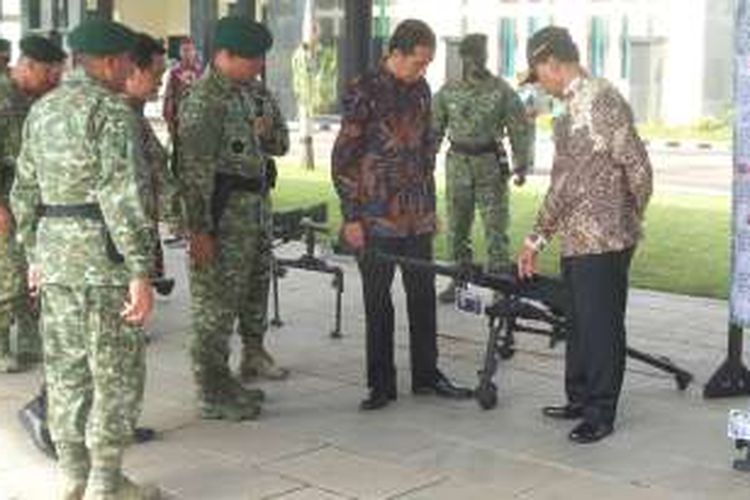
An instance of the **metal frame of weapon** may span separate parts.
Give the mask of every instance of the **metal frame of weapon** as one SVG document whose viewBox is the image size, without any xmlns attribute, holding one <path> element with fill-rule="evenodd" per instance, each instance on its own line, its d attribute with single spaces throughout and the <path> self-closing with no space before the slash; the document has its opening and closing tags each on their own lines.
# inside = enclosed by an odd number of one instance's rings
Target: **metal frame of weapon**
<svg viewBox="0 0 750 500">
<path fill-rule="evenodd" d="M 276 328 L 284 325 L 280 315 L 280 304 L 278 279 L 284 277 L 289 268 L 333 275 L 331 285 L 336 292 L 335 299 L 334 326 L 330 334 L 331 338 L 341 338 L 342 297 L 344 290 L 344 276 L 343 271 L 339 266 L 331 265 L 315 254 L 318 234 L 328 234 L 329 228 L 325 223 L 327 219 L 327 206 L 324 202 L 310 207 L 283 212 L 274 212 L 273 216 L 274 230 L 274 239 L 278 240 L 277 247 L 293 240 L 303 239 L 305 243 L 305 253 L 297 259 L 272 256 L 271 278 L 273 307 L 273 317 L 269 323 Z"/>
<path fill-rule="evenodd" d="M 493 380 L 501 359 L 509 359 L 515 354 L 515 333 L 520 332 L 549 336 L 551 348 L 565 339 L 571 327 L 562 307 L 552 303 L 554 298 L 563 299 L 565 290 L 561 279 L 538 275 L 533 280 L 519 280 L 514 272 L 499 274 L 486 273 L 477 265 L 454 265 L 400 256 L 375 251 L 375 257 L 406 267 L 418 268 L 452 278 L 460 284 L 471 284 L 499 292 L 502 297 L 486 308 L 485 313 L 488 319 L 488 336 L 482 369 L 478 371 L 479 381 L 475 394 L 478 404 L 485 410 L 494 408 L 498 401 L 497 386 Z M 627 356 L 673 375 L 679 391 L 686 389 L 693 379 L 693 374 L 675 365 L 668 357 L 650 355 L 630 347 L 626 347 Z M 534 324 L 547 324 L 546 328 Z"/>
</svg>

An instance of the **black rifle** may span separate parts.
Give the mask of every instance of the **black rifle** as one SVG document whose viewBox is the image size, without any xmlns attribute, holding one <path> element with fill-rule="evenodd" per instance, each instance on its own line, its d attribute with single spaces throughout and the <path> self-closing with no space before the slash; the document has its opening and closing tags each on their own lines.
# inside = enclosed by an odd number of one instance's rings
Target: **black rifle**
<svg viewBox="0 0 750 500">
<path fill-rule="evenodd" d="M 522 332 L 543 335 L 550 338 L 550 348 L 565 340 L 571 329 L 568 311 L 568 293 L 561 279 L 538 275 L 526 281 L 517 277 L 516 270 L 512 268 L 502 273 L 486 273 L 477 265 L 454 265 L 399 256 L 377 252 L 376 257 L 390 261 L 401 266 L 425 269 L 436 274 L 450 277 L 460 284 L 471 284 L 499 292 L 500 298 L 484 310 L 488 320 L 489 334 L 482 368 L 479 372 L 479 384 L 476 390 L 477 401 L 483 409 L 493 409 L 497 403 L 497 385 L 492 381 L 501 359 L 510 359 L 515 353 L 515 333 Z M 669 358 L 651 355 L 627 346 L 626 355 L 673 375 L 679 390 L 684 390 L 693 379 L 693 375 L 675 365 Z"/>
<path fill-rule="evenodd" d="M 276 246 L 295 240 L 305 240 L 305 253 L 298 258 L 290 258 L 274 257 L 272 261 L 272 271 L 273 317 L 270 323 L 277 328 L 283 325 L 279 311 L 280 305 L 278 279 L 284 276 L 289 268 L 294 268 L 309 271 L 333 275 L 331 286 L 336 290 L 335 306 L 334 327 L 330 334 L 331 338 L 341 338 L 341 312 L 342 296 L 344 289 L 344 279 L 343 270 L 338 266 L 330 265 L 323 259 L 316 256 L 315 251 L 317 240 L 317 234 L 328 234 L 327 217 L 327 206 L 324 202 L 310 207 L 273 213 L 273 221 L 274 239 L 278 242 Z"/>
</svg>

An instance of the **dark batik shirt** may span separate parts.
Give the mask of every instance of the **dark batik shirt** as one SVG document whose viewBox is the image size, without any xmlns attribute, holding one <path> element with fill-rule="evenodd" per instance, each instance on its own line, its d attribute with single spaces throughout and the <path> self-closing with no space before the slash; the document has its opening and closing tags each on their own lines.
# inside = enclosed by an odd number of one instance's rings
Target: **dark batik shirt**
<svg viewBox="0 0 750 500">
<path fill-rule="evenodd" d="M 430 129 L 431 94 L 428 84 L 422 79 L 413 84 L 406 84 L 397 80 L 382 67 L 354 80 L 348 87 L 343 99 L 343 112 L 341 128 L 332 151 L 332 178 L 340 199 L 343 218 L 348 222 L 361 221 L 370 237 L 401 237 L 433 233 L 436 228 L 434 167 L 435 161 L 434 141 Z"/>
</svg>

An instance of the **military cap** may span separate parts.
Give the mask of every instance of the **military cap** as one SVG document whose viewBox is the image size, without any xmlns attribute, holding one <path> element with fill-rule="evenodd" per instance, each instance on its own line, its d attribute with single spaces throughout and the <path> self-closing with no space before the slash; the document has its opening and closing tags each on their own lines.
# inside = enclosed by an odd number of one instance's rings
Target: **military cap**
<svg viewBox="0 0 750 500">
<path fill-rule="evenodd" d="M 54 42 L 44 37 L 37 35 L 30 35 L 23 38 L 20 42 L 20 49 L 22 54 L 27 57 L 36 61 L 44 63 L 53 63 L 62 62 L 67 56 L 66 52 Z"/>
<path fill-rule="evenodd" d="M 100 19 L 91 19 L 83 22 L 75 27 L 68 36 L 68 44 L 74 52 L 99 56 L 119 54 L 130 51 L 136 42 L 136 33 L 126 26 L 116 22 Z"/>
<path fill-rule="evenodd" d="M 537 82 L 537 76 L 534 71 L 534 65 L 545 61 L 552 56 L 562 62 L 579 62 L 579 54 L 578 49 L 569 32 L 564 28 L 553 26 L 548 26 L 534 33 L 528 41 L 527 46 L 527 61 L 529 70 L 527 75 L 519 84 Z"/>
<path fill-rule="evenodd" d="M 11 49 L 11 43 L 8 39 L 0 38 L 0 53 L 9 53 Z"/>
<path fill-rule="evenodd" d="M 476 59 L 486 59 L 487 55 L 487 35 L 476 33 L 467 35 L 462 39 L 459 48 L 460 57 Z"/>
<path fill-rule="evenodd" d="M 247 58 L 254 58 L 263 56 L 271 47 L 273 43 L 273 38 L 269 30 L 262 24 L 245 17 L 233 16 L 228 16 L 217 21 L 214 44 L 216 49 L 225 49 L 236 55 Z"/>
</svg>

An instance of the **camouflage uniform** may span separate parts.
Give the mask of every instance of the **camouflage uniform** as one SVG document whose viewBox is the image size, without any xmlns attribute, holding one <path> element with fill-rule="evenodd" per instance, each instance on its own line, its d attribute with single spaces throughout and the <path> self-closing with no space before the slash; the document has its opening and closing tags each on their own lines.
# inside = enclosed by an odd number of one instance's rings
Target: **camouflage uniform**
<svg viewBox="0 0 750 500">
<path fill-rule="evenodd" d="M 216 255 L 213 262 L 202 268 L 191 266 L 189 271 L 192 299 L 193 331 L 191 355 L 204 417 L 238 419 L 255 417 L 258 407 L 231 375 L 228 364 L 229 350 L 228 340 L 238 319 L 240 332 L 247 346 L 261 346 L 265 329 L 270 256 L 271 207 L 266 185 L 267 157 L 262 151 L 271 154 L 284 154 L 288 148 L 288 131 L 274 101 L 258 84 L 250 87 L 235 85 L 211 67 L 191 88 L 181 103 L 178 123 L 179 157 L 181 168 L 180 182 L 184 189 L 185 223 L 190 233 L 211 233 L 215 239 Z M 254 187 L 231 189 L 222 196 L 226 204 L 222 216 L 215 221 L 211 208 L 216 193 L 228 185 L 219 179 L 230 179 L 233 184 L 254 184 Z M 261 115 L 272 116 L 274 123 L 271 140 L 260 140 L 254 133 L 253 120 Z"/>
<path fill-rule="evenodd" d="M 45 375 L 48 388 L 48 424 L 58 452 L 59 464 L 65 481 L 74 486 L 68 498 L 77 498 L 82 485 L 86 485 L 86 495 L 120 494 L 135 487 L 120 474 L 123 449 L 131 439 L 142 401 L 145 372 L 143 329 L 124 323 L 120 314 L 131 280 L 149 276 L 153 261 L 153 232 L 138 189 L 136 174 L 143 159 L 137 138 L 135 116 L 126 102 L 78 68 L 67 75 L 61 87 L 39 100 L 31 109 L 23 131 L 23 145 L 18 162 L 18 175 L 11 195 L 20 237 L 31 263 L 41 269 L 41 324 L 44 337 Z M 98 206 L 100 217 L 58 216 L 51 210 L 89 206 Z"/>
<path fill-rule="evenodd" d="M 510 86 L 502 79 L 492 76 L 484 67 L 482 37 L 469 34 L 461 45 L 465 68 L 473 64 L 473 71 L 466 71 L 462 80 L 445 84 L 436 95 L 433 102 L 433 124 L 439 144 L 446 132 L 452 145 L 446 157 L 446 192 L 448 220 L 449 252 L 454 261 L 465 263 L 472 262 L 472 249 L 470 235 L 476 204 L 479 208 L 484 224 L 487 246 L 487 269 L 497 271 L 508 265 L 509 257 L 509 241 L 507 233 L 509 222 L 509 195 L 507 181 L 510 173 L 502 142 L 505 135 L 509 136 L 512 148 L 514 172 L 525 172 L 531 161 L 529 156 L 531 129 L 523 104 Z"/>
<path fill-rule="evenodd" d="M 26 260 L 22 248 L 17 244 L 12 229 L 10 234 L 0 236 L 0 372 L 8 372 L 20 370 L 24 362 L 37 360 L 41 355 L 41 343 L 39 335 L 36 314 L 27 298 L 26 276 L 27 272 Z M 15 175 L 16 160 L 21 146 L 21 132 L 31 101 L 15 85 L 9 78 L 3 78 L 0 82 L 0 205 L 9 208 L 8 200 Z M 16 346 L 12 348 L 10 330 L 14 317 L 16 321 Z"/>
</svg>

